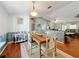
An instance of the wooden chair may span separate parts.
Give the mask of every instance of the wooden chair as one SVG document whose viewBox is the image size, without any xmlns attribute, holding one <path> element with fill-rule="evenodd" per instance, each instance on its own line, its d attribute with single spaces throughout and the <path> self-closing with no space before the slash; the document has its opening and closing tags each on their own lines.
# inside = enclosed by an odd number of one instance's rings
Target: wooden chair
<svg viewBox="0 0 79 59">
<path fill-rule="evenodd" d="M 29 46 L 30 53 L 32 56 L 33 51 L 32 50 L 37 47 L 37 44 L 33 41 L 34 37 L 33 39 L 32 34 L 31 32 L 27 33 L 29 34 L 28 37 L 29 35 L 28 40 L 28 45 L 29 43 L 28 47 Z"/>
<path fill-rule="evenodd" d="M 42 54 L 46 57 L 55 57 L 56 53 L 56 37 L 54 37 L 51 35 L 47 33 L 45 36 L 46 36 L 46 43 L 42 44 L 41 46 L 41 50 Z"/>
</svg>

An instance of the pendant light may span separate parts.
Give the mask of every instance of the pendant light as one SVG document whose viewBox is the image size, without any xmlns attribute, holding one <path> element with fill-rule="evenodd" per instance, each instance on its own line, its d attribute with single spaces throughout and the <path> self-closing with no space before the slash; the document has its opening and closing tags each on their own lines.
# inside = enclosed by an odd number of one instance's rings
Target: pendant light
<svg viewBox="0 0 79 59">
<path fill-rule="evenodd" d="M 36 17 L 38 14 L 35 10 L 35 1 L 32 1 L 33 5 L 33 9 L 31 13 L 30 13 L 32 17 Z"/>
</svg>

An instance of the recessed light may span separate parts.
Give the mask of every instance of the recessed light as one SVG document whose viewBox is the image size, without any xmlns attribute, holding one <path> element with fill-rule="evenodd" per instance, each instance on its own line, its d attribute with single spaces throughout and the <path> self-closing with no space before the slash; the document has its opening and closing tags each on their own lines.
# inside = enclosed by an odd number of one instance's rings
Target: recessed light
<svg viewBox="0 0 79 59">
<path fill-rule="evenodd" d="M 49 9 L 53 6 L 48 6 L 48 10 Z"/>
</svg>

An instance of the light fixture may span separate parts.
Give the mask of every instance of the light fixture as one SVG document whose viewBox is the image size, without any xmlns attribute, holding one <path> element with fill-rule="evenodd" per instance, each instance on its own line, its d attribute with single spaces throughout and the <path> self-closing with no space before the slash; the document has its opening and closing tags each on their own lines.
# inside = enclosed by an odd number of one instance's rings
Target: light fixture
<svg viewBox="0 0 79 59">
<path fill-rule="evenodd" d="M 33 9 L 31 13 L 30 13 L 32 17 L 36 17 L 38 14 L 35 10 L 35 1 L 32 1 L 33 5 Z"/>
</svg>

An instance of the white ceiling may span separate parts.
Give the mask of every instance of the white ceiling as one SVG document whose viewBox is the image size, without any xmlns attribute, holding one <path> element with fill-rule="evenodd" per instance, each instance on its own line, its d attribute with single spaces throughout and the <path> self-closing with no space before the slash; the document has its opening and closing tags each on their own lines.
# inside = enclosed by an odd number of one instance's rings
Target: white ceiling
<svg viewBox="0 0 79 59">
<path fill-rule="evenodd" d="M 56 18 L 56 20 L 52 20 L 52 22 L 59 23 L 68 23 L 73 22 L 71 23 L 79 22 L 79 18 Z M 68 21 L 65 21 L 66 20 Z"/>
<path fill-rule="evenodd" d="M 32 1 L 1 1 L 0 3 L 5 9 L 9 14 L 29 14 L 32 10 L 32 5 L 33 7 Z M 54 11 L 69 4 L 70 3 L 72 2 L 70 1 L 55 1 L 57 2 L 53 1 L 36 1 L 35 6 L 36 11 L 40 14 L 38 15 L 45 15 L 52 11 Z M 52 6 L 52 8 L 48 9 L 48 6 Z"/>
</svg>

